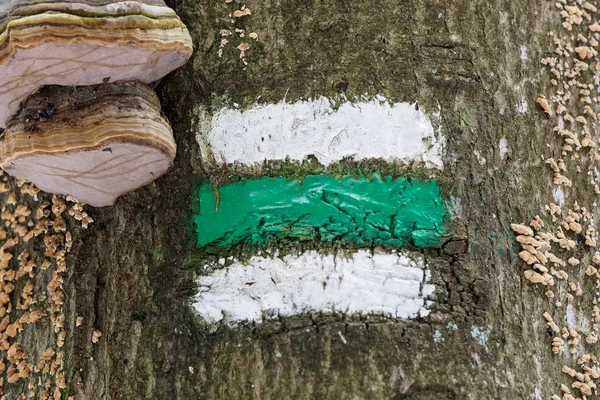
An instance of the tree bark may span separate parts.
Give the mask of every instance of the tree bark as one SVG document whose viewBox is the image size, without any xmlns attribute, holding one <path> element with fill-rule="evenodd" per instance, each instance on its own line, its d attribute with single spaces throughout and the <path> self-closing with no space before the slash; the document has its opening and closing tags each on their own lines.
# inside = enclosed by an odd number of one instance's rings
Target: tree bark
<svg viewBox="0 0 600 400">
<path fill-rule="evenodd" d="M 510 223 L 528 221 L 553 200 L 552 177 L 540 160 L 559 148 L 559 140 L 549 136 L 554 126 L 534 104 L 536 98 L 550 87 L 548 72 L 539 66 L 539 59 L 553 53 L 550 32 L 560 32 L 562 21 L 552 1 L 417 0 L 413 1 L 277 0 L 224 3 L 193 0 L 177 0 L 171 2 L 194 38 L 195 53 L 189 64 L 157 84 L 164 112 L 172 124 L 178 147 L 175 169 L 153 184 L 123 197 L 114 208 L 86 209 L 95 222 L 86 231 L 73 227 L 73 248 L 67 259 L 65 370 L 68 385 L 64 394 L 79 399 L 383 399 L 504 399 L 549 398 L 565 379 L 561 369 L 565 359 L 550 352 L 552 336 L 540 315 L 552 306 L 540 288 L 524 282 Z M 321 97 L 357 99 L 364 95 L 383 95 L 391 101 L 417 103 L 430 117 L 439 112 L 440 131 L 446 139 L 445 167 L 434 175 L 442 188 L 452 220 L 440 248 L 412 249 L 425 255 L 436 288 L 431 315 L 411 320 L 315 313 L 254 324 L 208 330 L 191 307 L 201 257 L 215 257 L 199 252 L 191 219 L 195 190 L 203 179 L 222 184 L 234 175 L 251 176 L 257 172 L 234 167 L 227 171 L 204 162 L 197 139 L 211 115 L 225 105 L 238 104 L 242 110 L 254 105 Z M 221 28 L 259 34 L 242 61 L 237 46 L 245 40 L 233 36 L 219 54 Z M 54 341 L 52 330 L 40 327 L 22 332 L 40 343 Z M 592 203 L 593 194 L 575 186 L 579 203 Z M 575 306 L 577 318 L 591 314 L 591 302 Z M 236 19 L 230 14 L 244 5 L 253 13 Z M 249 249 L 235 247 L 227 255 L 249 255 Z M 103 333 L 95 345 L 90 338 L 95 329 Z M 507 155 L 500 155 L 500 140 L 507 142 Z M 397 170 L 383 162 L 371 168 Z M 83 316 L 83 326 L 75 327 L 76 316 Z M 7 392 L 22 390 L 5 385 Z"/>
</svg>

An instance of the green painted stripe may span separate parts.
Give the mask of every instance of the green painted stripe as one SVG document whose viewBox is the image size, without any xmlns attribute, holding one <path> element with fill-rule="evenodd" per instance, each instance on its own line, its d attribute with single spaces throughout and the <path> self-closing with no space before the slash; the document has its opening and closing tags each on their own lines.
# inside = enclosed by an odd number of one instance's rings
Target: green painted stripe
<svg viewBox="0 0 600 400">
<path fill-rule="evenodd" d="M 245 180 L 218 188 L 220 205 L 216 211 L 216 196 L 212 185 L 206 182 L 198 189 L 199 211 L 194 217 L 199 247 L 227 247 L 238 244 L 264 245 L 275 239 L 295 241 L 318 240 L 328 242 L 354 243 L 358 245 L 378 245 L 430 247 L 439 245 L 439 240 L 445 229 L 446 213 L 438 184 L 434 181 L 419 181 L 407 178 L 392 180 L 391 176 L 384 179 L 375 174 L 372 179 L 357 179 L 349 177 L 338 179 L 328 175 L 307 176 L 302 182 L 283 178 L 263 178 L 252 180 Z"/>
</svg>

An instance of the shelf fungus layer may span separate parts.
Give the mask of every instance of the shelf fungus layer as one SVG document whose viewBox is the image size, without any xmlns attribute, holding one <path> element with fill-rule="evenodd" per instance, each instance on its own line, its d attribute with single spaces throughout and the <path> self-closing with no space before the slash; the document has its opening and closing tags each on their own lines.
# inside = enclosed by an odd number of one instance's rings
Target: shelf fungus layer
<svg viewBox="0 0 600 400">
<path fill-rule="evenodd" d="M 21 111 L 8 121 L 0 151 L 0 166 L 11 175 L 29 180 L 46 192 L 70 195 L 85 203 L 98 207 L 113 205 L 118 197 L 153 181 L 172 167 L 176 149 L 172 132 L 168 122 L 160 115 L 160 103 L 154 91 L 144 83 L 128 82 L 81 87 L 48 86 L 31 95 L 24 103 Z"/>
<path fill-rule="evenodd" d="M 138 80 L 147 83 L 153 82 L 186 63 L 193 51 L 191 38 L 185 26 L 172 9 L 166 6 L 162 0 L 112 1 L 100 0 L 8 0 L 0 5 L 0 128 L 4 128 L 8 119 L 18 110 L 21 102 L 41 85 L 79 86 L 121 81 Z"/>
</svg>

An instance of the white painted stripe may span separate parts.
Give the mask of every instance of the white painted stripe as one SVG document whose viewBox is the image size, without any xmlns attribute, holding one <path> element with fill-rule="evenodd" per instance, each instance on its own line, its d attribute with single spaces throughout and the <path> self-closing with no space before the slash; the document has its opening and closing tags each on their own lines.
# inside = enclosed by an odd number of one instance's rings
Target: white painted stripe
<svg viewBox="0 0 600 400">
<path fill-rule="evenodd" d="M 373 253 L 362 250 L 348 256 L 322 255 L 315 251 L 309 251 L 300 255 L 290 255 L 282 258 L 254 256 L 247 264 L 236 262 L 199 280 L 200 289 L 194 305 L 199 314 L 207 321 L 233 323 L 240 321 L 253 321 L 260 322 L 265 318 L 286 317 L 307 312 L 343 312 L 349 314 L 360 313 L 364 314 L 375 313 L 400 318 L 424 317 L 429 314 L 427 297 L 434 292 L 435 287 L 427 283 L 431 277 L 420 255 L 409 258 L 408 253 Z"/>
<path fill-rule="evenodd" d="M 406 162 L 417 160 L 424 161 L 428 167 L 442 168 L 442 155 L 444 140 L 439 132 L 435 135 L 431 122 L 425 114 L 408 103 L 391 104 L 384 98 L 380 96 L 370 101 L 357 103 L 343 102 L 337 110 L 332 107 L 331 101 L 323 97 L 316 100 L 264 105 L 249 110 L 221 109 L 213 116 L 209 126 L 202 130 L 207 131 L 205 139 L 218 161 L 223 156 L 229 164 L 235 162 L 245 165 L 254 165 L 265 160 L 303 160 L 313 154 L 324 166 L 349 157 L 359 160 L 370 158 L 383 159 L 387 161 Z"/>
</svg>

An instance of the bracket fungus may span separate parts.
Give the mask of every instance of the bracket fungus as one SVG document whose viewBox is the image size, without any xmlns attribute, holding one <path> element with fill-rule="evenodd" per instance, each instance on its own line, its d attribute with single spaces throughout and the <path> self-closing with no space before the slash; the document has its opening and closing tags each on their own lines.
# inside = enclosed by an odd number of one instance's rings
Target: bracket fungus
<svg viewBox="0 0 600 400">
<path fill-rule="evenodd" d="M 82 86 L 118 81 L 137 80 L 147 83 L 154 82 L 187 62 L 193 51 L 191 38 L 187 30 L 176 14 L 160 0 L 115 1 L 101 0 L 9 0 L 0 5 L 0 89 L 0 128 L 4 128 L 7 120 L 18 110 L 20 102 L 39 87 L 45 85 Z"/>
<path fill-rule="evenodd" d="M 0 166 L 14 176 L 30 180 L 43 190 L 72 196 L 85 203 L 96 206 L 112 205 L 120 195 L 151 182 L 171 167 L 175 154 L 175 144 L 169 124 L 160 114 L 160 104 L 153 90 L 145 85 L 156 81 L 187 62 L 193 51 L 192 41 L 188 31 L 175 12 L 164 4 L 163 0 L 1 0 L 0 6 L 0 131 L 4 129 L 4 142 L 0 144 Z"/>
<path fill-rule="evenodd" d="M 0 154 L 2 160 L 0 166 L 11 175 L 30 180 L 42 190 L 52 193 L 68 194 L 91 206 L 105 206 L 114 204 L 119 196 L 151 182 L 172 167 L 176 148 L 171 129 L 167 121 L 161 116 L 159 100 L 151 88 L 139 82 L 124 82 L 94 86 L 76 87 L 46 86 L 28 98 L 20 112 L 8 121 Z"/>
</svg>

